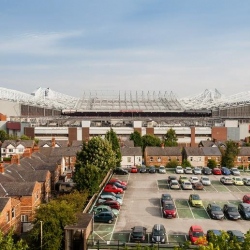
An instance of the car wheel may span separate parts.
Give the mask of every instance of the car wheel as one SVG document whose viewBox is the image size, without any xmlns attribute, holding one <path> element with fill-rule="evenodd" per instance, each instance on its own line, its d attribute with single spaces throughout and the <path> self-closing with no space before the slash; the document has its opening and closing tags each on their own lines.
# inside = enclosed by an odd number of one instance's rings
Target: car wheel
<svg viewBox="0 0 250 250">
<path fill-rule="evenodd" d="M 112 220 L 109 220 L 108 223 L 111 224 L 112 222 Z"/>
<path fill-rule="evenodd" d="M 117 194 L 120 194 L 120 192 L 117 192 Z"/>
</svg>

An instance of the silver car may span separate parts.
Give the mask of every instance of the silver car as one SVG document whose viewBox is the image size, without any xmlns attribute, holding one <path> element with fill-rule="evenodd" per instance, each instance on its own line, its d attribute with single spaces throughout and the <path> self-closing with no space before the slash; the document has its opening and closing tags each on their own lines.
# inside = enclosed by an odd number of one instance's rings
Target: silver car
<svg viewBox="0 0 250 250">
<path fill-rule="evenodd" d="M 194 176 L 190 177 L 189 179 L 192 185 L 193 184 L 199 182 L 199 181 L 198 177 Z"/>
<path fill-rule="evenodd" d="M 192 186 L 191 182 L 187 181 L 184 181 L 182 184 L 182 188 L 185 190 L 192 190 Z"/>
<path fill-rule="evenodd" d="M 240 175 L 240 171 L 236 168 L 232 168 L 231 170 L 231 174 L 234 175 L 239 176 Z"/>
<path fill-rule="evenodd" d="M 225 185 L 233 185 L 233 181 L 231 177 L 224 176 L 220 178 L 220 182 Z"/>
<path fill-rule="evenodd" d="M 184 172 L 182 166 L 177 166 L 175 170 L 176 173 L 179 174 L 183 174 Z"/>
<path fill-rule="evenodd" d="M 171 180 L 171 181 L 169 185 L 170 189 L 180 189 L 180 186 L 177 180 Z"/>
<path fill-rule="evenodd" d="M 117 201 L 121 206 L 122 204 L 123 203 L 121 198 L 117 198 L 111 195 L 100 195 L 99 200 L 98 199 L 99 203 L 102 203 L 107 200 L 112 200 Z"/>
<path fill-rule="evenodd" d="M 250 186 L 250 178 L 244 178 L 242 179 L 244 183 L 244 185 L 249 186 Z"/>
<path fill-rule="evenodd" d="M 166 170 L 164 166 L 160 166 L 159 169 L 159 173 L 165 174 L 166 172 Z"/>
<path fill-rule="evenodd" d="M 201 182 L 204 186 L 207 186 L 211 185 L 211 182 L 209 178 L 205 176 L 202 176 L 200 180 Z"/>
<path fill-rule="evenodd" d="M 184 171 L 186 175 L 187 174 L 192 174 L 193 172 L 193 171 L 191 167 L 186 167 Z"/>
<path fill-rule="evenodd" d="M 193 173 L 196 175 L 197 174 L 201 174 L 201 168 L 197 167 L 196 167 L 193 169 Z"/>
</svg>

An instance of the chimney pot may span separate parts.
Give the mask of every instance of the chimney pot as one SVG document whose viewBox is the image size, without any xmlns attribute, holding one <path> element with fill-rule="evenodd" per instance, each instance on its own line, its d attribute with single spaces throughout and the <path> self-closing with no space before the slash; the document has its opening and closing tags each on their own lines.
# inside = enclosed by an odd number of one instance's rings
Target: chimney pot
<svg viewBox="0 0 250 250">
<path fill-rule="evenodd" d="M 0 173 L 3 174 L 4 174 L 4 165 L 2 161 L 0 164 Z"/>
</svg>

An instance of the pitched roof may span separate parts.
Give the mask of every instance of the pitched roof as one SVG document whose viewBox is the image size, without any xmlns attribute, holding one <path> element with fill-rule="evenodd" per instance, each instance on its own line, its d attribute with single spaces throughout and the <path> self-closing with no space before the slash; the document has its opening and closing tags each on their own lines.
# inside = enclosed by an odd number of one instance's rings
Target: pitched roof
<svg viewBox="0 0 250 250">
<path fill-rule="evenodd" d="M 76 156 L 76 154 L 79 150 L 80 151 L 79 147 L 64 147 L 58 148 L 60 147 L 57 147 L 53 148 L 40 148 L 40 153 L 41 153 L 47 156 L 62 156 L 60 157 L 67 156 Z"/>
<path fill-rule="evenodd" d="M 250 156 L 250 147 L 241 147 L 240 149 L 239 156 Z"/>
<path fill-rule="evenodd" d="M 0 190 L 0 195 L 15 196 L 31 196 L 33 192 L 36 182 L 16 182 L 14 186 L 13 183 L 9 182 L 2 182 L 0 188 L 3 190 Z"/>
<path fill-rule="evenodd" d="M 208 140 L 202 140 L 204 141 L 200 141 L 199 145 L 202 145 L 204 147 L 211 147 L 215 145 L 216 144 L 212 141 Z"/>
<path fill-rule="evenodd" d="M 72 147 L 82 147 L 83 141 L 81 140 L 73 140 L 72 143 Z"/>
<path fill-rule="evenodd" d="M 0 197 L 0 212 L 2 212 L 2 211 L 8 202 L 11 198 L 9 197 Z"/>
<path fill-rule="evenodd" d="M 128 141 L 124 141 L 120 142 L 120 147 L 134 147 L 134 141 L 132 140 L 126 140 Z"/>
<path fill-rule="evenodd" d="M 221 153 L 218 147 L 202 147 L 204 148 L 200 148 L 202 149 L 205 156 L 221 156 Z"/>
<path fill-rule="evenodd" d="M 25 147 L 29 147 L 29 148 L 33 147 L 34 143 L 34 141 L 32 140 L 5 140 L 2 145 L 3 148 L 5 148 L 11 144 L 12 145 L 15 147 L 16 147 L 21 144 L 22 145 Z"/>
<path fill-rule="evenodd" d="M 52 147 L 52 141 L 50 140 L 39 140 L 38 146 L 41 147 L 45 146 L 43 145 L 49 145 L 47 146 Z M 68 140 L 55 140 L 55 144 L 56 144 L 60 147 L 68 147 Z"/>
<path fill-rule="evenodd" d="M 121 155 L 124 156 L 142 156 L 142 151 L 141 147 L 122 147 L 121 150 Z"/>
<path fill-rule="evenodd" d="M 145 151 L 146 151 L 148 156 L 181 156 L 181 147 L 146 147 Z"/>
<path fill-rule="evenodd" d="M 202 150 L 202 148 L 196 147 L 188 147 L 184 148 L 185 151 L 187 156 L 204 156 L 204 154 Z"/>
</svg>

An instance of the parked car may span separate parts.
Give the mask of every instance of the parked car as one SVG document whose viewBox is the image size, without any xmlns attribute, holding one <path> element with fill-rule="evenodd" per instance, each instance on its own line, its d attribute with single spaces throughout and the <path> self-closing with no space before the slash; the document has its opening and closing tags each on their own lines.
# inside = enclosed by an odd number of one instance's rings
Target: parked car
<svg viewBox="0 0 250 250">
<path fill-rule="evenodd" d="M 189 178 L 189 180 L 191 183 L 192 184 L 197 183 L 195 182 L 199 182 L 199 181 L 198 177 L 194 176 L 193 176 Z"/>
<path fill-rule="evenodd" d="M 93 212 L 96 213 L 110 211 L 112 211 L 116 217 L 119 215 L 119 210 L 115 209 L 113 209 L 110 207 L 106 205 L 100 205 L 98 206 L 93 208 Z"/>
<path fill-rule="evenodd" d="M 250 220 L 250 204 L 246 203 L 240 203 L 238 206 L 238 210 L 242 218 L 246 220 Z"/>
<path fill-rule="evenodd" d="M 224 176 L 220 178 L 220 182 L 225 185 L 233 185 L 233 181 L 231 177 L 225 176 Z"/>
<path fill-rule="evenodd" d="M 235 220 L 237 220 L 241 218 L 241 217 L 236 206 L 232 204 L 225 204 L 223 208 L 223 211 L 225 215 L 228 219 Z"/>
<path fill-rule="evenodd" d="M 224 214 L 220 206 L 216 204 L 208 204 L 207 209 L 208 214 L 209 214 L 212 219 L 223 220 L 224 218 Z"/>
<path fill-rule="evenodd" d="M 203 203 L 199 195 L 197 194 L 190 194 L 189 198 L 189 202 L 191 206 L 196 207 L 203 207 Z"/>
<path fill-rule="evenodd" d="M 192 244 L 201 245 L 206 245 L 207 243 L 206 237 L 204 233 L 202 228 L 201 227 L 197 225 L 194 225 L 190 227 L 189 232 L 189 238 Z"/>
<path fill-rule="evenodd" d="M 110 183 L 110 182 L 107 184 L 113 185 L 119 188 L 123 188 L 121 189 L 126 190 L 127 188 L 127 186 L 125 186 L 119 183 L 120 182 L 116 182 Z"/>
<path fill-rule="evenodd" d="M 151 240 L 151 242 L 156 243 L 165 243 L 166 241 L 166 231 L 164 226 L 160 224 L 155 224 L 152 229 Z"/>
<path fill-rule="evenodd" d="M 102 211 L 104 212 L 100 212 L 94 215 L 94 221 L 97 222 L 105 222 L 110 224 L 111 223 L 112 223 L 115 218 L 115 216 L 113 212 L 111 211 Z"/>
<path fill-rule="evenodd" d="M 176 208 L 172 200 L 167 200 L 169 201 L 164 201 L 162 207 L 163 216 L 166 218 L 176 218 L 176 214 L 177 214 Z"/>
<path fill-rule="evenodd" d="M 205 167 L 202 169 L 202 173 L 206 175 L 211 175 L 212 174 L 212 170 L 208 167 Z"/>
<path fill-rule="evenodd" d="M 204 188 L 203 184 L 201 182 L 197 182 L 193 184 L 193 189 L 198 190 L 203 190 Z"/>
<path fill-rule="evenodd" d="M 188 177 L 184 176 L 180 176 L 179 178 L 179 182 L 181 185 L 184 181 L 188 181 Z"/>
<path fill-rule="evenodd" d="M 158 173 L 166 174 L 166 170 L 164 166 L 160 165 L 162 166 L 160 166 L 158 171 L 160 172 Z"/>
<path fill-rule="evenodd" d="M 237 230 L 231 230 L 227 231 L 227 232 L 230 238 L 230 240 L 234 240 L 234 238 L 237 242 L 242 243 L 244 242 L 245 237 L 243 233 L 241 231 Z"/>
<path fill-rule="evenodd" d="M 149 168 L 148 172 L 151 173 L 156 173 L 156 169 L 155 166 L 149 166 Z"/>
<path fill-rule="evenodd" d="M 221 175 L 222 174 L 220 169 L 218 168 L 214 168 L 212 171 L 213 174 L 216 175 Z"/>
<path fill-rule="evenodd" d="M 121 198 L 117 198 L 111 195 L 100 195 L 99 200 L 97 200 L 101 202 L 100 203 L 104 200 L 113 200 L 118 201 L 119 204 L 122 205 L 122 199 Z"/>
<path fill-rule="evenodd" d="M 115 186 L 111 184 L 110 186 L 109 184 L 105 186 L 104 191 L 107 192 L 113 192 L 118 194 L 123 193 L 123 189 L 122 188 L 118 188 Z"/>
<path fill-rule="evenodd" d="M 250 204 L 250 195 L 244 195 L 243 198 L 243 203 L 247 203 Z"/>
<path fill-rule="evenodd" d="M 207 236 L 206 234 L 208 243 L 211 239 L 212 238 L 215 236 L 221 236 L 221 234 L 222 234 L 220 230 L 208 230 L 207 232 Z"/>
<path fill-rule="evenodd" d="M 229 169 L 225 167 L 222 167 L 221 170 L 222 174 L 225 175 L 231 175 L 231 173 Z"/>
<path fill-rule="evenodd" d="M 232 168 L 231 170 L 231 174 L 237 176 L 241 175 L 240 174 L 240 171 L 236 168 Z"/>
<path fill-rule="evenodd" d="M 244 178 L 242 179 L 244 183 L 244 185 L 249 186 L 250 186 L 250 178 Z"/>
<path fill-rule="evenodd" d="M 174 189 L 179 190 L 180 189 L 180 185 L 177 180 L 172 180 L 169 185 L 170 189 Z"/>
<path fill-rule="evenodd" d="M 234 185 L 240 186 L 243 186 L 244 184 L 244 183 L 241 177 L 234 177 L 232 178 Z"/>
<path fill-rule="evenodd" d="M 193 169 L 193 173 L 196 175 L 197 174 L 202 174 L 201 169 L 202 168 L 196 167 Z"/>
<path fill-rule="evenodd" d="M 187 181 L 184 181 L 184 183 L 183 181 L 181 185 L 183 190 L 192 190 L 193 188 L 191 182 Z"/>
<path fill-rule="evenodd" d="M 116 168 L 113 172 L 118 175 L 126 175 L 130 173 L 126 170 L 122 168 Z"/>
<path fill-rule="evenodd" d="M 112 192 L 106 192 L 104 191 L 100 194 L 103 195 L 111 195 L 117 198 L 121 198 L 120 199 L 123 197 L 119 194 L 116 194 Z"/>
<path fill-rule="evenodd" d="M 175 176 L 168 176 L 168 183 L 169 183 L 173 180 L 177 180 L 177 177 Z"/>
<path fill-rule="evenodd" d="M 202 176 L 200 180 L 201 183 L 205 186 L 210 186 L 211 184 L 211 182 L 209 178 L 205 176 Z"/>
<path fill-rule="evenodd" d="M 142 173 L 147 173 L 147 167 L 144 165 L 143 164 L 140 168 L 139 172 Z"/>
<path fill-rule="evenodd" d="M 161 204 L 164 205 L 162 204 L 166 201 L 173 201 L 173 200 L 170 194 L 166 193 L 164 194 L 162 194 L 161 199 Z"/>
<path fill-rule="evenodd" d="M 131 169 L 131 173 L 137 173 L 138 171 L 137 167 L 136 166 L 132 166 Z"/>
<path fill-rule="evenodd" d="M 97 203 L 96 206 L 103 205 L 105 205 L 111 207 L 113 209 L 121 210 L 120 209 L 120 204 L 116 201 L 105 201 L 101 203 Z"/>
<path fill-rule="evenodd" d="M 182 167 L 183 166 L 177 166 L 175 169 L 176 174 L 183 174 L 184 172 L 184 171 Z"/>
<path fill-rule="evenodd" d="M 141 243 L 145 242 L 146 238 L 146 230 L 148 230 L 144 227 L 140 226 L 136 226 L 130 229 L 132 229 L 132 230 L 130 238 L 131 242 Z"/>
<path fill-rule="evenodd" d="M 127 182 L 122 181 L 118 179 L 113 179 L 109 180 L 109 183 L 117 182 L 121 184 L 122 185 L 127 186 Z"/>
<path fill-rule="evenodd" d="M 186 167 L 184 170 L 185 174 L 192 174 L 193 172 L 192 168 L 190 167 Z"/>
</svg>

